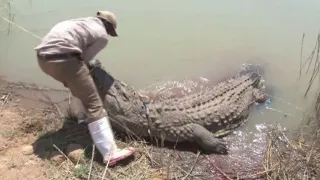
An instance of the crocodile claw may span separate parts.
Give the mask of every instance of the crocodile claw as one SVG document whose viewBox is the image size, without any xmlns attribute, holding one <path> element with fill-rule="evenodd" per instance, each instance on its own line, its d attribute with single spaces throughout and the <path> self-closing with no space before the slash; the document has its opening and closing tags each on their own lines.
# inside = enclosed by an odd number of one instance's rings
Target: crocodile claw
<svg viewBox="0 0 320 180">
<path fill-rule="evenodd" d="M 228 150 L 226 141 L 222 139 L 220 140 L 221 139 L 217 139 L 217 142 L 216 140 L 214 150 L 216 153 L 223 154 L 228 154 Z"/>
</svg>

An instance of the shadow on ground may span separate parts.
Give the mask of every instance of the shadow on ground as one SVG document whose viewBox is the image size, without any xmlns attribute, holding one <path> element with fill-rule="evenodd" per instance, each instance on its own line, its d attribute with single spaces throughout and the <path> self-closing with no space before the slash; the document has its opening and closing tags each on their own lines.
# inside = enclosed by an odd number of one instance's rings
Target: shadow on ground
<svg viewBox="0 0 320 180">
<path fill-rule="evenodd" d="M 258 133 L 250 135 L 244 133 L 240 131 L 236 131 L 236 133 L 226 137 L 230 150 L 228 155 L 219 155 L 215 154 L 207 155 L 205 154 L 197 155 L 199 148 L 196 144 L 184 143 L 177 144 L 165 142 L 163 148 L 155 141 L 150 142 L 147 138 L 138 140 L 139 141 L 144 140 L 147 142 L 137 148 L 139 152 L 150 154 L 150 168 L 155 168 L 166 167 L 170 165 L 173 170 L 177 172 L 185 173 L 191 171 L 190 176 L 194 179 L 201 179 L 205 177 L 216 178 L 220 176 L 223 180 L 223 176 L 217 167 L 221 168 L 225 172 L 230 176 L 235 176 L 235 172 L 247 172 L 249 168 L 252 171 L 256 170 L 260 163 L 265 149 L 265 144 L 264 133 Z M 34 149 L 34 153 L 41 158 L 46 159 L 50 159 L 50 153 L 57 151 L 53 145 L 60 149 L 62 152 L 66 153 L 66 149 L 69 144 L 80 144 L 85 150 L 84 155 L 89 164 L 92 154 L 92 141 L 86 124 L 78 124 L 76 119 L 71 118 L 69 119 L 62 120 L 63 124 L 62 127 L 57 130 L 53 130 L 39 136 L 39 138 L 33 143 Z M 117 134 L 118 145 L 122 147 L 137 141 L 130 139 L 125 134 Z M 96 151 L 94 160 L 94 164 L 103 171 L 102 156 Z M 121 166 L 127 165 L 132 162 L 135 157 L 123 161 L 118 165 Z"/>
<path fill-rule="evenodd" d="M 48 132 L 41 134 L 37 140 L 33 144 L 35 154 L 39 157 L 45 159 L 49 159 L 52 152 L 57 151 L 56 147 L 60 150 L 66 154 L 66 149 L 68 145 L 73 144 L 79 144 L 85 149 L 84 154 L 87 159 L 90 159 L 92 155 L 92 145 L 93 143 L 86 124 L 78 124 L 76 118 L 72 118 L 62 120 L 63 124 L 61 128 L 57 130 L 49 130 Z M 128 144 L 133 141 L 138 141 L 143 142 L 144 145 L 154 150 L 157 149 L 160 151 L 161 147 L 173 151 L 176 150 L 180 152 L 188 152 L 192 154 L 196 154 L 198 150 L 201 150 L 199 146 L 195 143 L 181 143 L 177 144 L 169 142 L 163 142 L 162 147 L 160 140 L 152 140 L 151 142 L 149 138 L 129 139 L 126 134 L 116 134 L 116 138 L 118 143 L 120 147 Z M 95 161 L 102 165 L 102 157 L 99 153 L 95 153 Z M 124 164 L 129 163 L 124 161 Z"/>
</svg>

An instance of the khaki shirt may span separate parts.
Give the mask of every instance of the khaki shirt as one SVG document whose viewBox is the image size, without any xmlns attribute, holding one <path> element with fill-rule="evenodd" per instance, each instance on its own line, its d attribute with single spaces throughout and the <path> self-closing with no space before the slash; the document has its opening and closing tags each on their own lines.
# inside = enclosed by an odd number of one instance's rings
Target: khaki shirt
<svg viewBox="0 0 320 180">
<path fill-rule="evenodd" d="M 107 45 L 108 41 L 108 35 L 104 26 L 100 19 L 93 17 L 85 17 L 87 18 L 82 18 L 67 20 L 56 24 L 42 40 L 40 44 L 35 49 L 40 55 L 49 54 L 60 54 L 72 52 L 77 52 L 81 53 L 81 56 L 84 61 L 88 61 L 92 59 Z"/>
</svg>

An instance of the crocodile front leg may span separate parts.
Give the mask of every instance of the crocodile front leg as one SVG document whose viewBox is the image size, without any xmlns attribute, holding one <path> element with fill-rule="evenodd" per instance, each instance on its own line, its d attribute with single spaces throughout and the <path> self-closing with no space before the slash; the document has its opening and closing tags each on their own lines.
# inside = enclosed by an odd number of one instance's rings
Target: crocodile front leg
<svg viewBox="0 0 320 180">
<path fill-rule="evenodd" d="M 228 152 L 227 144 L 226 143 L 223 139 L 219 139 L 215 137 L 212 133 L 202 126 L 198 124 L 192 123 L 189 124 L 185 125 L 184 126 L 180 128 L 185 130 L 181 132 L 188 132 L 183 134 L 183 136 L 191 138 L 188 140 L 192 140 L 199 144 L 204 151 L 209 152 L 217 153 L 222 154 L 227 154 Z"/>
</svg>

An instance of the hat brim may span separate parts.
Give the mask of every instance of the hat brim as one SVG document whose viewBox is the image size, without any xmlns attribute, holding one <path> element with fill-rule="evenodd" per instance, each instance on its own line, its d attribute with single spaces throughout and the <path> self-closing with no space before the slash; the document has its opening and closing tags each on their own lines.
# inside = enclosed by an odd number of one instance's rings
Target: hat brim
<svg viewBox="0 0 320 180">
<path fill-rule="evenodd" d="M 112 29 L 109 33 L 111 36 L 116 37 L 118 36 L 118 34 L 114 28 L 112 28 Z"/>
</svg>

